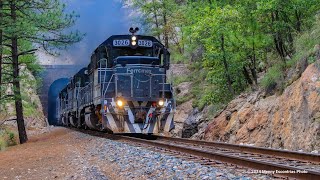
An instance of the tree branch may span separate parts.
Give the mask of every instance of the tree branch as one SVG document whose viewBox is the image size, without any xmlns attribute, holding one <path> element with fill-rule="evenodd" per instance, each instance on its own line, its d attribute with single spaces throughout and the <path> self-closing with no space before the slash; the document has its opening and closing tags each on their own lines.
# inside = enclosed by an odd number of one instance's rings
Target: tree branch
<svg viewBox="0 0 320 180">
<path fill-rule="evenodd" d="M 19 53 L 18 56 L 20 56 L 30 54 L 34 54 L 36 50 L 37 51 L 39 49 L 32 49 L 30 50 L 24 51 Z"/>
</svg>

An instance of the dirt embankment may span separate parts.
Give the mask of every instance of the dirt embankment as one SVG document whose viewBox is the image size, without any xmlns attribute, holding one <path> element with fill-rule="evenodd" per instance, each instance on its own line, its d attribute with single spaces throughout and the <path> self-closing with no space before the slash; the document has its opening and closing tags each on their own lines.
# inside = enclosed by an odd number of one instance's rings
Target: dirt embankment
<svg viewBox="0 0 320 180">
<path fill-rule="evenodd" d="M 282 95 L 278 96 L 276 95 L 264 97 L 263 92 L 256 92 L 249 94 L 242 94 L 228 104 L 228 106 L 218 115 L 213 119 L 200 136 L 203 139 L 213 141 L 221 141 L 238 144 L 241 143 L 253 144 L 257 146 L 288 149 L 293 150 L 297 150 L 312 151 L 320 149 L 320 63 L 320 59 L 316 63 L 309 65 L 300 78 L 286 88 Z"/>
<path fill-rule="evenodd" d="M 97 138 L 69 130 L 70 129 L 53 127 L 48 133 L 30 136 L 28 143 L 8 148 L 5 152 L 0 152 L 0 179 L 110 179 L 116 179 L 116 174 L 113 173 L 111 167 L 106 165 L 106 174 L 108 174 L 109 178 L 102 177 L 92 165 L 96 165 L 97 162 L 93 160 L 93 155 L 88 153 L 87 148 L 91 149 L 89 145 L 93 139 L 97 139 Z M 98 151 L 98 149 L 93 149 L 91 150 Z"/>
</svg>

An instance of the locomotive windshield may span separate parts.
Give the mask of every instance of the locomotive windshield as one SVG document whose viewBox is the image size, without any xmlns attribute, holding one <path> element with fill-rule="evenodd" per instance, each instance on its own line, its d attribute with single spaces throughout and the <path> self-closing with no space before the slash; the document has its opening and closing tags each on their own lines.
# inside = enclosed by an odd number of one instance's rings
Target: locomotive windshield
<svg viewBox="0 0 320 180">
<path fill-rule="evenodd" d="M 153 57 L 153 49 L 151 48 L 138 48 L 134 50 L 131 48 L 113 48 L 113 57 L 124 56 L 146 56 Z"/>
<path fill-rule="evenodd" d="M 155 57 L 138 56 L 120 56 L 115 59 L 115 63 L 118 64 L 124 65 L 127 64 L 145 64 L 160 65 L 160 61 L 159 58 Z"/>
</svg>

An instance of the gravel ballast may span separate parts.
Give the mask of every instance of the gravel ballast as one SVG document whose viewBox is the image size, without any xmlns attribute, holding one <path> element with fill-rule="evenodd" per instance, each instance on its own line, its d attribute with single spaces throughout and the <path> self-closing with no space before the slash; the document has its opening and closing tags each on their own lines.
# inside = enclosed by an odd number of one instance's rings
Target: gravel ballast
<svg viewBox="0 0 320 180">
<path fill-rule="evenodd" d="M 207 165 L 202 165 L 194 161 L 178 157 L 146 147 L 126 142 L 101 138 L 64 128 L 58 127 L 54 127 L 51 131 L 31 138 L 29 142 L 25 144 L 12 147 L 3 152 L 0 152 L 0 179 L 55 179 L 82 180 L 137 179 L 170 179 L 174 180 L 191 179 L 250 179 L 249 176 L 258 179 L 265 179 L 269 176 L 254 174 L 256 175 L 249 174 L 243 171 L 238 171 L 235 167 L 222 166 L 218 168 Z"/>
<path fill-rule="evenodd" d="M 97 138 L 90 144 L 95 144 L 91 151 L 89 151 L 91 156 L 96 156 L 97 161 L 102 164 L 110 164 L 116 168 L 114 169 L 121 178 L 126 179 L 196 179 L 251 179 L 244 176 L 237 176 L 209 166 L 205 166 L 195 162 L 185 160 L 169 155 L 149 150 L 142 147 L 138 147 L 121 142 L 102 138 Z M 93 149 L 99 149 L 96 151 Z"/>
</svg>

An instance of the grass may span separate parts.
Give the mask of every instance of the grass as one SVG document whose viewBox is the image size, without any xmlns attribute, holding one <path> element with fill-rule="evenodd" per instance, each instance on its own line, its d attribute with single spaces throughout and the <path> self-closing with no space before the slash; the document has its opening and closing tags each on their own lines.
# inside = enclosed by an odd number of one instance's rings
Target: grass
<svg viewBox="0 0 320 180">
<path fill-rule="evenodd" d="M 187 95 L 182 97 L 177 97 L 176 101 L 177 105 L 180 105 L 188 101 L 194 97 L 190 94 Z"/>
<path fill-rule="evenodd" d="M 179 76 L 173 77 L 172 81 L 174 86 L 179 85 L 181 83 L 186 82 L 190 82 L 191 80 L 190 76 L 188 75 L 184 76 Z"/>
<path fill-rule="evenodd" d="M 267 73 L 266 73 L 261 82 L 261 84 L 264 89 L 268 89 L 276 84 L 278 84 L 281 79 L 283 75 L 283 69 L 281 64 L 279 63 L 280 64 L 276 64 L 268 69 Z"/>
<path fill-rule="evenodd" d="M 185 63 L 187 62 L 185 61 L 189 58 L 185 58 L 184 55 L 182 55 L 179 53 L 172 52 L 171 57 L 171 62 L 176 64 Z"/>
</svg>

